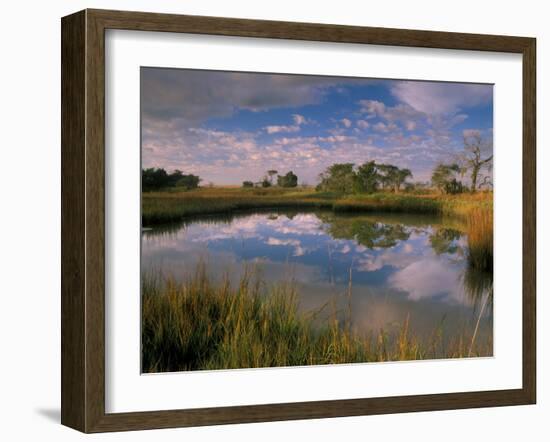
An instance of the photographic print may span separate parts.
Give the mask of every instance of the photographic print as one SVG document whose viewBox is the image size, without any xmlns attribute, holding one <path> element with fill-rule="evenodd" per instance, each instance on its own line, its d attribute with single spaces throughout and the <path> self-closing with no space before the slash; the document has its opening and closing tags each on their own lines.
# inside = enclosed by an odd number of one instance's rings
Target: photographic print
<svg viewBox="0 0 550 442">
<path fill-rule="evenodd" d="M 275 367 L 481 357 L 493 356 L 493 85 L 481 84 L 141 67 L 141 352 L 143 373 Z"/>
</svg>

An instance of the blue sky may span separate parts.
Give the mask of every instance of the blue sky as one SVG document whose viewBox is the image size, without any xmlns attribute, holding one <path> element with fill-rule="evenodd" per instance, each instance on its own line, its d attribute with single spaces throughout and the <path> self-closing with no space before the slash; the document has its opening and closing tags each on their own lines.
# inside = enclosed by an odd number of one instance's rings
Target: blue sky
<svg viewBox="0 0 550 442">
<path fill-rule="evenodd" d="M 452 161 L 463 149 L 463 135 L 478 133 L 492 145 L 493 109 L 493 85 L 415 81 L 368 79 L 277 74 L 243 73 L 154 68 L 141 68 L 142 123 L 142 167 L 162 167 L 170 171 L 176 169 L 199 175 L 204 181 L 219 184 L 240 184 L 245 180 L 258 181 L 270 168 L 285 173 L 292 169 L 301 183 L 316 184 L 319 173 L 334 162 L 350 162 L 358 164 L 372 160 L 411 169 L 414 181 L 427 181 L 434 166 L 439 162 Z"/>
</svg>

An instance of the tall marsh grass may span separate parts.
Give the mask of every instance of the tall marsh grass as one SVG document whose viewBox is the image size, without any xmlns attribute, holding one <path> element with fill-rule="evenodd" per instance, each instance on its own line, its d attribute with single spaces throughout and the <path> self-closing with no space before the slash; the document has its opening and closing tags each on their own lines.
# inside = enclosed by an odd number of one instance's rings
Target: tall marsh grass
<svg viewBox="0 0 550 442">
<path fill-rule="evenodd" d="M 181 284 L 170 278 L 164 279 L 160 273 L 144 274 L 142 278 L 142 371 L 147 373 L 191 370 L 314 365 L 362 362 L 464 357 L 471 355 L 489 355 L 492 351 L 492 344 L 488 342 L 469 350 L 468 336 L 460 336 L 449 345 L 443 345 L 440 330 L 435 330 L 431 339 L 422 342 L 410 332 L 408 316 L 396 334 L 381 330 L 376 334 L 361 336 L 352 330 L 347 319 L 341 320 L 333 304 L 327 317 L 320 319 L 319 312 L 304 313 L 299 308 L 299 295 L 291 282 L 266 287 L 253 270 L 247 269 L 237 286 L 231 286 L 227 278 L 219 284 L 213 284 L 209 279 L 204 265 L 199 265 L 194 275 Z"/>
<path fill-rule="evenodd" d="M 477 208 L 470 211 L 467 216 L 468 253 L 468 261 L 469 265 L 478 270 L 492 272 L 493 268 L 493 213 L 492 209 L 482 208 Z"/>
</svg>

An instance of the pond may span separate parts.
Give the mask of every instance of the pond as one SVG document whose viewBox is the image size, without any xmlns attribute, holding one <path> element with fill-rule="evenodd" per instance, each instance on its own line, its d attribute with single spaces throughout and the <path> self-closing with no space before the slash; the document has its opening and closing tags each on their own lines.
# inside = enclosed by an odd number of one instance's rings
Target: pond
<svg viewBox="0 0 550 442">
<path fill-rule="evenodd" d="M 142 236 L 142 271 L 156 270 L 182 281 L 193 275 L 199 263 L 205 263 L 209 277 L 216 282 L 227 278 L 237 284 L 245 269 L 253 267 L 267 286 L 283 281 L 292 281 L 298 289 L 301 310 L 329 316 L 331 310 L 350 315 L 353 331 L 364 335 L 398 331 L 407 321 L 409 333 L 423 340 L 432 340 L 444 345 L 463 339 L 470 339 L 477 327 L 477 342 L 484 343 L 485 356 L 492 355 L 492 276 L 471 270 L 467 262 L 467 238 L 460 220 L 431 215 L 389 214 L 337 214 L 331 211 L 296 211 L 274 210 L 197 218 L 181 223 L 144 230 Z"/>
</svg>

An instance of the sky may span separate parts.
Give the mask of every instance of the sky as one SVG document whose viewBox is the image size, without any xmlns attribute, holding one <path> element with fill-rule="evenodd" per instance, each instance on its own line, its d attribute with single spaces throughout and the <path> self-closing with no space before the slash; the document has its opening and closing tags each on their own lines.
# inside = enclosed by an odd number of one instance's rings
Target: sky
<svg viewBox="0 0 550 442">
<path fill-rule="evenodd" d="M 161 167 L 170 172 L 176 169 L 201 176 L 203 184 L 211 182 L 218 185 L 241 184 L 244 180 L 258 181 L 271 169 L 283 174 L 291 170 L 298 176 L 299 183 L 313 185 L 318 182 L 318 175 L 333 163 L 354 163 L 358 165 L 371 160 L 408 168 L 413 172 L 413 181 L 428 181 L 436 163 L 451 161 L 463 150 L 463 135 L 480 134 L 484 140 L 492 140 L 493 118 L 493 85 L 481 84 L 354 78 L 156 68 L 141 68 L 142 168 Z"/>
</svg>

